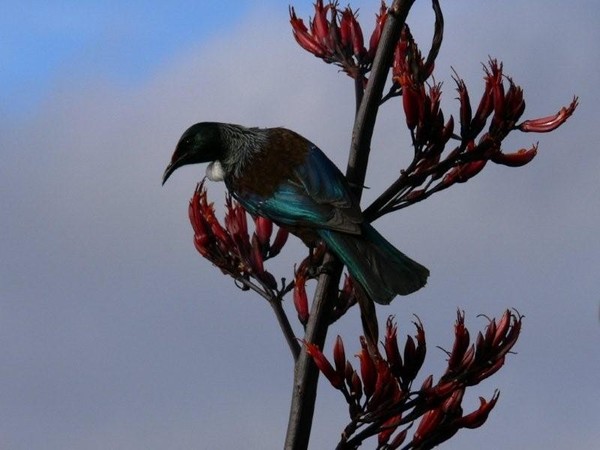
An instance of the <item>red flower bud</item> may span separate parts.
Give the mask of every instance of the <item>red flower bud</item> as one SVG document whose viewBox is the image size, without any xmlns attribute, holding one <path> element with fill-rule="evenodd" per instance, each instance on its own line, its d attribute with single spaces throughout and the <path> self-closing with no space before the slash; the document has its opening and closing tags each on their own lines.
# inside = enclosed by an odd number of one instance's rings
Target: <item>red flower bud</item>
<svg viewBox="0 0 600 450">
<path fill-rule="evenodd" d="M 210 239 L 210 229 L 206 223 L 202 214 L 200 205 L 201 201 L 200 193 L 196 191 L 189 205 L 188 211 L 190 220 L 194 233 L 195 237 L 199 238 L 202 242 L 205 239 Z"/>
<path fill-rule="evenodd" d="M 487 160 L 477 160 L 475 161 L 469 162 L 455 167 L 448 172 L 443 178 L 442 183 L 447 186 L 454 183 L 463 183 L 467 181 L 476 175 L 486 166 Z"/>
<path fill-rule="evenodd" d="M 506 332 L 507 332 L 511 324 L 511 320 L 512 316 L 508 310 L 506 310 L 495 328 L 495 333 L 493 339 L 492 346 L 498 346 L 502 340 L 504 340 Z"/>
<path fill-rule="evenodd" d="M 492 82 L 489 78 L 486 82 L 485 90 L 483 94 L 476 112 L 472 120 L 471 125 L 472 135 L 475 136 L 482 130 L 488 118 L 494 109 Z"/>
<path fill-rule="evenodd" d="M 340 24 L 340 42 L 343 49 L 349 53 L 352 51 L 352 34 L 350 22 L 352 16 L 353 17 L 352 13 L 349 9 L 345 9 L 342 13 Z"/>
<path fill-rule="evenodd" d="M 336 370 L 341 377 L 345 377 L 346 369 L 346 361 L 345 352 L 343 342 L 340 336 L 338 335 L 335 342 L 334 349 L 334 359 Z"/>
<path fill-rule="evenodd" d="M 403 106 L 406 118 L 406 122 L 409 129 L 412 130 L 418 125 L 419 121 L 421 106 L 421 97 L 418 90 L 412 83 L 408 74 L 404 72 L 399 78 L 400 85 L 402 86 L 402 92 Z"/>
<path fill-rule="evenodd" d="M 424 362 L 426 354 L 426 346 L 424 329 L 421 322 L 417 319 L 419 321 L 414 323 L 417 329 L 417 333 L 415 337 L 416 341 L 416 345 L 412 337 L 408 336 L 405 346 L 404 359 L 404 367 L 402 377 L 405 384 L 412 382 L 421 368 Z"/>
<path fill-rule="evenodd" d="M 346 360 L 345 366 L 345 370 L 344 375 L 345 373 L 345 378 L 348 384 L 351 384 L 352 382 L 352 378 L 355 373 L 355 372 L 352 366 L 349 361 Z"/>
<path fill-rule="evenodd" d="M 496 391 L 491 399 L 488 403 L 483 397 L 480 397 L 480 407 L 475 411 L 459 419 L 458 419 L 457 423 L 460 428 L 466 428 L 473 429 L 479 427 L 484 424 L 488 417 L 490 412 L 494 407 L 500 394 Z"/>
<path fill-rule="evenodd" d="M 356 372 L 355 370 L 352 375 L 351 382 L 351 388 L 352 386 L 351 392 L 352 396 L 356 399 L 357 402 L 361 399 L 363 391 L 362 383 L 360 378 Z"/>
<path fill-rule="evenodd" d="M 473 363 L 475 359 L 475 348 L 474 346 L 470 346 L 462 356 L 462 357 L 459 363 L 459 367 L 464 369 L 470 367 Z"/>
<path fill-rule="evenodd" d="M 450 116 L 442 131 L 441 137 L 440 140 L 440 144 L 444 145 L 449 141 L 452 136 L 454 129 L 454 121 L 453 116 Z M 441 148 L 442 148 L 443 151 L 443 145 Z"/>
<path fill-rule="evenodd" d="M 400 354 L 397 339 L 397 327 L 392 317 L 388 317 L 386 324 L 386 331 L 384 343 L 384 349 L 386 354 L 386 358 L 390 367 L 392 374 L 397 378 L 401 376 L 403 365 L 402 358 Z"/>
<path fill-rule="evenodd" d="M 459 311 L 457 314 L 457 319 L 455 325 L 455 339 L 451 353 L 448 362 L 448 371 L 454 373 L 458 368 L 463 357 L 469 346 L 470 340 L 469 332 L 464 323 L 464 314 Z"/>
<path fill-rule="evenodd" d="M 503 356 L 506 355 L 515 344 L 519 336 L 521 328 L 522 322 L 522 316 L 510 313 L 510 325 L 504 333 L 502 337 L 498 336 L 494 339 L 495 342 L 498 341 L 498 345 L 500 348 L 498 353 Z"/>
<path fill-rule="evenodd" d="M 486 166 L 487 160 L 480 160 L 476 161 L 473 161 L 462 166 L 461 169 L 458 181 L 460 183 L 465 182 L 476 175 Z"/>
<path fill-rule="evenodd" d="M 211 241 L 209 237 L 206 234 L 204 238 L 196 235 L 193 240 L 195 248 L 204 258 L 210 259 L 211 254 L 210 253 L 209 245 Z"/>
<path fill-rule="evenodd" d="M 455 74 L 454 79 L 457 85 L 457 90 L 459 95 L 460 109 L 460 114 L 461 136 L 463 140 L 467 140 L 471 139 L 470 133 L 470 129 L 472 118 L 472 112 L 470 100 L 467 88 L 463 80 L 459 78 Z"/>
<path fill-rule="evenodd" d="M 506 117 L 515 123 L 523 113 L 525 109 L 525 102 L 523 98 L 523 90 L 519 86 L 515 85 L 513 81 L 509 79 L 510 86 L 508 91 L 506 94 Z"/>
<path fill-rule="evenodd" d="M 292 26 L 293 35 L 298 44 L 307 51 L 318 57 L 322 57 L 326 55 L 327 51 L 323 45 L 315 40 L 315 39 L 309 32 L 302 19 L 297 18 L 293 6 L 290 9 L 290 22 Z"/>
<path fill-rule="evenodd" d="M 350 8 L 346 8 L 343 14 L 349 13 L 350 17 L 349 22 L 350 33 L 352 42 L 352 49 L 354 54 L 357 58 L 360 61 L 367 51 L 364 46 L 364 41 L 361 27 L 356 18 L 354 14 Z"/>
<path fill-rule="evenodd" d="M 217 216 L 205 214 L 204 216 L 208 225 L 211 229 L 211 233 L 215 236 L 218 245 L 226 252 L 233 244 L 229 235 L 218 221 L 216 217 Z M 212 204 L 211 207 L 212 210 Z"/>
<path fill-rule="evenodd" d="M 400 447 L 405 440 L 407 435 L 408 429 L 406 429 L 399 433 L 398 433 L 391 443 L 388 444 L 387 448 L 390 450 L 394 450 Z"/>
<path fill-rule="evenodd" d="M 383 0 L 381 3 L 379 14 L 376 15 L 376 23 L 375 28 L 370 38 L 369 45 L 368 56 L 370 60 L 374 59 L 381 36 L 383 28 L 385 24 L 387 17 L 387 8 Z"/>
<path fill-rule="evenodd" d="M 416 347 L 413 339 L 411 336 L 407 336 L 407 337 L 404 349 L 404 360 L 406 364 L 407 364 L 414 359 L 416 351 Z"/>
<path fill-rule="evenodd" d="M 390 448 L 385 446 L 394 432 L 397 428 L 401 419 L 401 416 L 394 416 L 384 422 L 381 427 L 382 431 L 378 435 L 378 448 Z"/>
<path fill-rule="evenodd" d="M 255 225 L 256 235 L 261 246 L 268 246 L 272 234 L 273 226 L 273 222 L 265 217 L 257 216 L 254 221 L 255 221 Z"/>
<path fill-rule="evenodd" d="M 476 359 L 480 362 L 486 358 L 488 354 L 489 348 L 490 346 L 488 342 L 486 342 L 481 331 L 479 331 L 476 340 L 475 344 L 476 352 Z"/>
<path fill-rule="evenodd" d="M 361 336 L 361 344 L 362 348 L 359 354 L 357 355 L 360 361 L 361 375 L 365 394 L 368 398 L 372 396 L 375 390 L 377 375 L 375 364 L 369 352 L 365 338 Z"/>
<path fill-rule="evenodd" d="M 454 389 L 448 397 L 443 403 L 441 407 L 442 411 L 446 414 L 451 414 L 453 415 L 457 413 L 461 414 L 461 405 L 465 390 L 464 388 L 457 388 L 459 389 Z"/>
<path fill-rule="evenodd" d="M 434 432 L 437 427 L 441 422 L 443 418 L 443 413 L 440 408 L 427 411 L 423 416 L 416 431 L 413 436 L 412 444 L 414 448 L 418 448 L 419 444 L 430 434 Z"/>
<path fill-rule="evenodd" d="M 383 403 L 389 401 L 397 396 L 398 386 L 396 382 L 392 376 L 388 366 L 385 361 L 380 359 L 375 362 L 377 374 L 374 392 L 368 403 L 368 409 L 371 411 L 375 411 L 379 409 Z"/>
<path fill-rule="evenodd" d="M 495 59 L 489 62 L 490 70 L 488 73 L 487 79 L 490 83 L 491 94 L 493 99 L 494 114 L 492 120 L 491 126 L 495 128 L 499 126 L 504 121 L 505 100 L 503 80 L 502 63 L 498 63 Z"/>
<path fill-rule="evenodd" d="M 440 104 L 442 92 L 441 88 L 443 84 L 439 83 L 435 83 L 430 86 L 428 95 L 430 106 L 429 114 L 431 121 L 430 127 L 435 126 L 441 128 L 443 125 L 443 114 L 440 109 Z"/>
<path fill-rule="evenodd" d="M 516 126 L 520 131 L 527 132 L 536 132 L 541 133 L 553 131 L 564 123 L 573 113 L 578 105 L 578 97 L 574 97 L 571 103 L 568 107 L 564 107 L 557 113 L 553 115 L 537 119 L 527 120 Z"/>
<path fill-rule="evenodd" d="M 503 366 L 505 361 L 505 357 L 503 356 L 499 358 L 495 357 L 495 360 L 491 366 L 488 366 L 476 373 L 472 378 L 471 384 L 477 384 L 489 377 L 495 373 Z"/>
<path fill-rule="evenodd" d="M 430 390 L 433 384 L 433 375 L 429 375 L 424 381 L 422 384 L 421 389 L 423 391 L 425 391 Z"/>
<path fill-rule="evenodd" d="M 202 181 L 197 186 L 190 204 L 189 213 L 192 226 L 195 232 L 212 236 L 217 241 L 217 245 L 225 249 L 232 245 L 230 237 L 223 227 L 221 226 L 216 217 L 213 205 L 208 203 L 206 193 Z"/>
<path fill-rule="evenodd" d="M 326 45 L 329 51 L 330 57 L 335 59 L 339 57 L 340 45 L 341 39 L 340 32 L 339 28 L 337 24 L 337 13 L 336 9 L 334 5 L 330 5 L 332 10 L 332 15 L 333 17 L 329 24 L 329 32 L 326 41 Z"/>
<path fill-rule="evenodd" d="M 398 85 L 402 85 L 401 80 L 402 75 L 408 73 L 407 57 L 408 47 L 408 43 L 405 39 L 401 39 L 397 44 L 394 52 L 394 56 L 392 68 L 393 81 Z"/>
<path fill-rule="evenodd" d="M 331 5 L 324 6 L 322 0 L 317 0 L 314 6 L 315 8 L 315 16 L 311 24 L 311 30 L 313 35 L 317 41 L 325 46 L 327 42 L 329 35 L 329 23 L 327 19 L 327 11 L 330 9 Z"/>
<path fill-rule="evenodd" d="M 446 397 L 451 393 L 456 390 L 460 383 L 456 380 L 451 380 L 449 381 L 440 381 L 435 387 L 431 387 L 425 390 L 423 390 L 428 397 L 429 403 L 435 403 L 442 399 Z"/>
<path fill-rule="evenodd" d="M 260 244 L 256 234 L 254 234 L 252 240 L 252 247 L 250 255 L 250 261 L 252 269 L 255 274 L 260 274 L 264 273 L 264 265 L 263 256 Z"/>
<path fill-rule="evenodd" d="M 505 165 L 511 167 L 519 167 L 524 165 L 530 162 L 537 154 L 537 149 L 538 147 L 536 143 L 532 148 L 528 149 L 520 149 L 518 152 L 506 154 L 499 151 L 493 153 L 490 159 L 495 163 Z"/>
<path fill-rule="evenodd" d="M 243 259 L 248 259 L 250 255 L 251 247 L 249 240 L 247 223 L 246 212 L 241 205 L 236 202 L 233 202 L 231 197 L 229 195 L 226 199 L 226 206 L 225 223 L 226 229 L 235 246 L 239 252 Z"/>
<path fill-rule="evenodd" d="M 309 314 L 308 299 L 305 286 L 306 280 L 305 275 L 299 271 L 296 275 L 295 279 L 293 295 L 294 306 L 295 306 L 298 316 L 299 321 L 304 325 L 308 322 Z"/>
<path fill-rule="evenodd" d="M 495 319 L 491 319 L 493 320 L 490 320 L 488 325 L 485 330 L 485 340 L 489 343 L 490 349 L 493 345 L 493 339 L 496 333 L 496 323 Z"/>
<path fill-rule="evenodd" d="M 330 382 L 334 388 L 341 389 L 343 385 L 343 379 L 334 369 L 330 363 L 325 357 L 317 345 L 308 342 L 304 342 L 306 349 L 307 353 L 311 356 L 317 367 Z"/>
</svg>

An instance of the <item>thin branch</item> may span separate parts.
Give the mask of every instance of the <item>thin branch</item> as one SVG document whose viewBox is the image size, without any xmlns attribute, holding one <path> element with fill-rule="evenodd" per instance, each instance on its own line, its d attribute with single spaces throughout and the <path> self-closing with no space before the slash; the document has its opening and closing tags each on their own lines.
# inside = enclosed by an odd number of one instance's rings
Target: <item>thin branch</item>
<svg viewBox="0 0 600 450">
<path fill-rule="evenodd" d="M 257 279 L 259 285 L 249 279 L 227 271 L 234 280 L 242 285 L 241 289 L 250 289 L 257 293 L 269 302 L 272 308 L 278 321 L 280 327 L 292 354 L 295 362 L 298 359 L 300 351 L 300 345 L 288 319 L 287 315 L 282 306 L 283 297 L 293 288 L 293 283 L 283 286 L 281 290 L 277 290 L 277 295 L 273 290 Z"/>
<path fill-rule="evenodd" d="M 282 306 L 281 296 L 278 296 L 268 301 L 272 307 L 281 329 L 295 361 L 298 360 L 300 353 L 300 346 L 286 314 Z"/>
</svg>

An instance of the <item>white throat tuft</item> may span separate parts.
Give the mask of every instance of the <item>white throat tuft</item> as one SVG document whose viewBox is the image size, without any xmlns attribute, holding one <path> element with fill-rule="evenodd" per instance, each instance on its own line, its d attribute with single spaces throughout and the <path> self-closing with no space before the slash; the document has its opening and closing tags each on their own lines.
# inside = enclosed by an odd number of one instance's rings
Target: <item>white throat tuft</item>
<svg viewBox="0 0 600 450">
<path fill-rule="evenodd" d="M 206 174 L 207 178 L 211 181 L 223 181 L 225 177 L 225 171 L 220 161 L 217 160 L 212 162 L 207 166 L 206 170 Z"/>
</svg>

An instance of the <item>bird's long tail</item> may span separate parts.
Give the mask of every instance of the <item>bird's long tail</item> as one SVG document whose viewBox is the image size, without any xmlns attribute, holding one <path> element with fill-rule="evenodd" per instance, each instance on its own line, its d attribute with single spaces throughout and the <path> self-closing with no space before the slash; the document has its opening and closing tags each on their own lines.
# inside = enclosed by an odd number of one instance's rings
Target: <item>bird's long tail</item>
<svg viewBox="0 0 600 450">
<path fill-rule="evenodd" d="M 407 295 L 418 290 L 425 285 L 429 274 L 428 269 L 405 255 L 397 249 L 369 224 L 363 224 L 363 235 L 355 235 L 329 230 L 319 230 L 319 234 L 329 247 L 342 261 L 347 267 L 353 278 L 360 283 L 370 298 L 379 304 L 389 304 L 396 295 Z"/>
</svg>

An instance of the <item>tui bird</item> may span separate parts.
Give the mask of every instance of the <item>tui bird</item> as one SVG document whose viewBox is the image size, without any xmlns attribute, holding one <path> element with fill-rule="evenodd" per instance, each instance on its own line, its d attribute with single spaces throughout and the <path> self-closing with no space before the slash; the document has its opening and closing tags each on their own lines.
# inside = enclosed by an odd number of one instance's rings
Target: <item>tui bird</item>
<svg viewBox="0 0 600 450">
<path fill-rule="evenodd" d="M 353 278 L 361 285 L 368 297 L 380 304 L 389 304 L 396 295 L 407 295 L 423 287 L 429 274 L 429 270 L 400 252 L 363 219 L 361 209 L 353 197 L 346 178 L 317 146 L 293 131 L 283 128 L 249 128 L 238 125 L 203 121 L 194 125 L 184 132 L 163 175 L 163 184 L 177 168 L 190 164 L 209 162 L 205 175 L 212 181 L 224 181 L 231 194 L 250 214 L 266 217 L 298 236 L 311 248 L 322 239 L 328 247 L 347 267 Z"/>
</svg>

